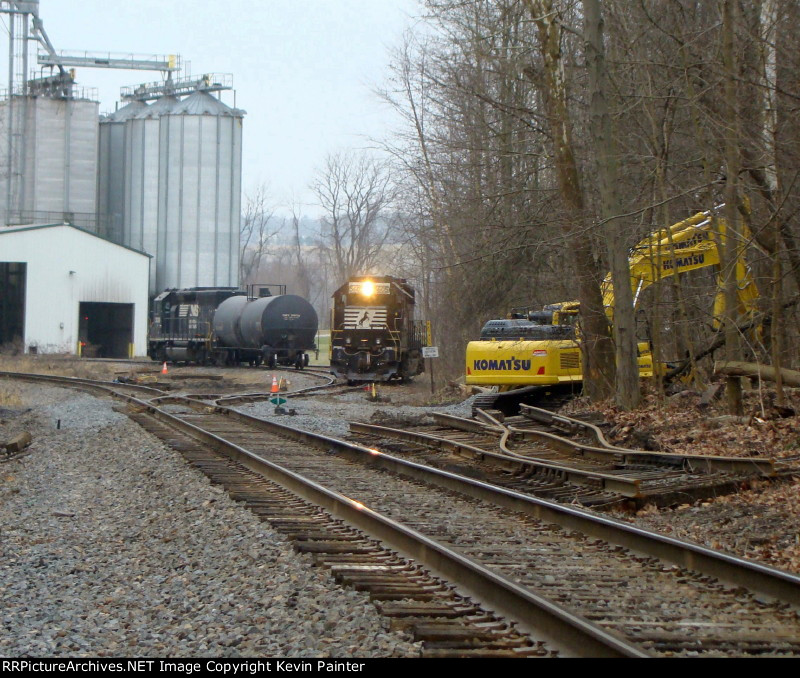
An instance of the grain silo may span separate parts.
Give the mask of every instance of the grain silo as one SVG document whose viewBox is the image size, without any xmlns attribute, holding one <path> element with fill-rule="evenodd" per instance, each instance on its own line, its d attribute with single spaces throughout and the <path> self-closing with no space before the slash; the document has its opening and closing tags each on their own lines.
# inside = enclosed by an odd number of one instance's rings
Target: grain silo
<svg viewBox="0 0 800 678">
<path fill-rule="evenodd" d="M 96 230 L 96 185 L 98 153 L 98 102 L 81 96 L 56 96 L 32 93 L 25 96 L 12 96 L 0 102 L 0 144 L 7 148 L 9 127 L 14 140 L 10 147 L 10 168 L 7 172 L 5 190 L 0 192 L 0 212 L 6 215 L 6 223 L 29 223 L 33 221 L 67 220 L 76 225 Z"/>
<path fill-rule="evenodd" d="M 150 291 L 152 295 L 163 288 L 157 277 L 157 268 L 163 254 L 159 249 L 158 229 L 159 225 L 160 120 L 162 115 L 180 103 L 175 96 L 164 96 L 124 121 L 125 139 L 124 207 L 123 214 L 123 244 L 151 255 L 154 259 L 150 274 Z"/>
<path fill-rule="evenodd" d="M 148 107 L 144 102 L 133 101 L 107 116 L 101 116 L 99 128 L 98 185 L 98 233 L 119 244 L 124 244 L 124 214 L 126 131 L 125 121 Z"/>
<path fill-rule="evenodd" d="M 229 107 L 205 91 L 198 90 L 161 115 L 159 210 L 158 215 L 159 245 L 156 260 L 156 275 L 157 289 L 203 286 L 238 286 L 238 279 L 241 176 L 242 111 Z"/>
</svg>

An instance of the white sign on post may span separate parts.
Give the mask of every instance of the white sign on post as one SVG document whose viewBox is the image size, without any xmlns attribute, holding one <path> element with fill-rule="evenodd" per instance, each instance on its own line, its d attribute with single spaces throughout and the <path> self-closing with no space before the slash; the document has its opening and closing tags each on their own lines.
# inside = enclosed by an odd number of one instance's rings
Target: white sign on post
<svg viewBox="0 0 800 678">
<path fill-rule="evenodd" d="M 426 347 L 422 347 L 422 354 L 423 358 L 439 358 L 438 347 L 434 346 L 428 346 Z"/>
</svg>

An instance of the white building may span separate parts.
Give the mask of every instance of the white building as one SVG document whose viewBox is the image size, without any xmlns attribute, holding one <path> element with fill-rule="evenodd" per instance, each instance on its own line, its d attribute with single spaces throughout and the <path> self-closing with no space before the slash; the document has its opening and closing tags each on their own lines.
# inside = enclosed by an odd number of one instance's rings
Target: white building
<svg viewBox="0 0 800 678">
<path fill-rule="evenodd" d="M 23 342 L 25 353 L 66 353 L 114 357 L 145 356 L 147 351 L 149 255 L 108 241 L 88 231 L 64 223 L 0 228 L 0 344 Z"/>
</svg>

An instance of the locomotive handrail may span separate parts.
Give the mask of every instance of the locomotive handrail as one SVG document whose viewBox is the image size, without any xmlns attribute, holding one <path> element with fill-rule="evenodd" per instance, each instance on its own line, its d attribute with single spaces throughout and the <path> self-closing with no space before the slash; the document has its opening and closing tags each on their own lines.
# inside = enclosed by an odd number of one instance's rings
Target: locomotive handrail
<svg viewBox="0 0 800 678">
<path fill-rule="evenodd" d="M 207 339 L 212 335 L 211 322 L 188 318 L 156 319 L 151 325 L 151 337 L 162 339 Z"/>
</svg>

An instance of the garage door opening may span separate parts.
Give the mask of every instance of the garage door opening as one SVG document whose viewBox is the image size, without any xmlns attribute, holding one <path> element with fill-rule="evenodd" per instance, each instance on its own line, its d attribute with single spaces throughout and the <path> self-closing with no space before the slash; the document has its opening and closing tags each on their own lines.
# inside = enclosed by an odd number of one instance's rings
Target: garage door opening
<svg viewBox="0 0 800 678">
<path fill-rule="evenodd" d="M 9 262 L 0 262 L 0 350 L 15 352 L 21 352 L 23 347 L 25 308 L 25 293 L 27 269 L 27 263 Z"/>
<path fill-rule="evenodd" d="M 79 339 L 82 345 L 82 355 L 88 357 L 121 358 L 129 358 L 133 337 L 134 304 L 105 303 L 93 302 L 81 302 L 79 308 Z"/>
</svg>

